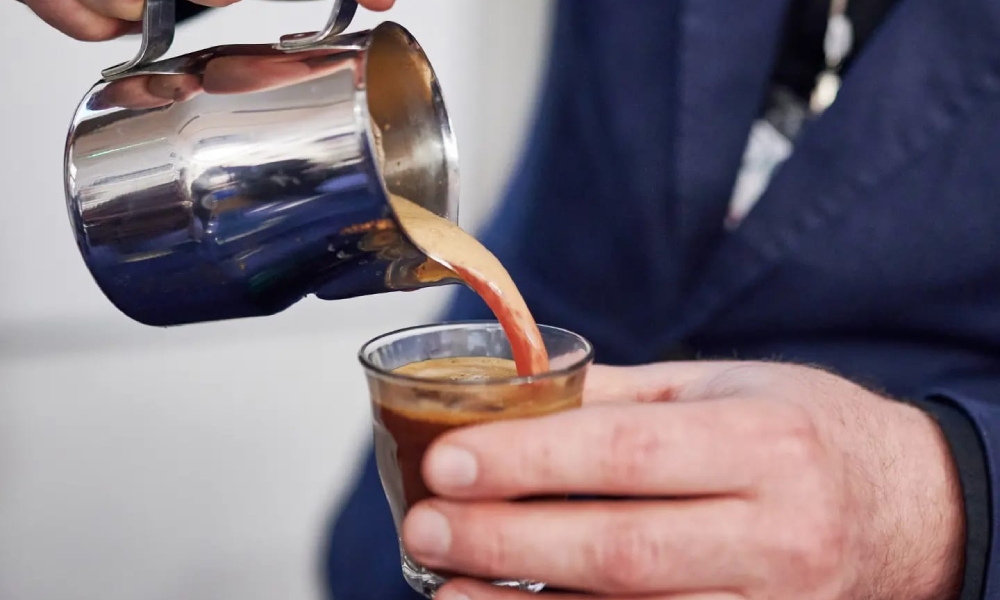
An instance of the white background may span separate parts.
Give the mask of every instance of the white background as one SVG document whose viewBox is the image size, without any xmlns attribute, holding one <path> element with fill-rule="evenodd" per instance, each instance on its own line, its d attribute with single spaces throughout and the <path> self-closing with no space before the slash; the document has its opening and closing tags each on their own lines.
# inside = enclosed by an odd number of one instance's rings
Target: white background
<svg viewBox="0 0 1000 600">
<path fill-rule="evenodd" d="M 434 319 L 449 290 L 390 295 L 331 303 L 309 299 L 277 317 L 161 330 L 137 325 L 118 313 L 93 284 L 75 248 L 65 210 L 61 176 L 63 140 L 74 106 L 104 68 L 133 55 L 138 39 L 98 44 L 77 43 L 47 28 L 17 1 L 0 0 L 0 293 L 0 600 L 309 600 L 319 598 L 320 537 L 353 472 L 358 452 L 368 440 L 366 390 L 354 353 L 367 338 L 390 329 Z M 515 160 L 535 99 L 535 86 L 544 55 L 550 2 L 541 0 L 399 0 L 401 5 L 386 15 L 360 14 L 354 28 L 368 28 L 385 17 L 406 25 L 421 41 L 440 75 L 459 139 L 463 184 L 461 224 L 474 230 L 489 213 Z M 189 51 L 221 43 L 270 42 L 282 34 L 313 29 L 326 18 L 327 3 L 246 1 L 187 25 L 178 33 L 175 51 Z"/>
</svg>

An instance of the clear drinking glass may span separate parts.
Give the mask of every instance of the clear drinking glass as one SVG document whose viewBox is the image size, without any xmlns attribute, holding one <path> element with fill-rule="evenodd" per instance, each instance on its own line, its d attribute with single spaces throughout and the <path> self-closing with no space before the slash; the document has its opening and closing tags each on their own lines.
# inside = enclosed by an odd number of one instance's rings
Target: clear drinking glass
<svg viewBox="0 0 1000 600">
<path fill-rule="evenodd" d="M 594 358 L 591 344 L 581 336 L 558 328 L 541 326 L 540 330 L 550 358 L 550 372 L 534 377 L 453 381 L 398 374 L 393 371 L 409 364 L 435 359 L 471 357 L 511 358 L 510 344 L 501 326 L 495 322 L 465 322 L 415 327 L 383 335 L 365 344 L 358 355 L 367 375 L 372 406 L 376 458 L 380 476 L 398 533 L 404 517 L 411 506 L 431 496 L 422 479 L 421 463 L 426 450 L 433 440 L 443 433 L 454 428 L 497 420 L 539 416 L 580 407 L 586 370 Z M 403 576 L 410 586 L 430 599 L 447 580 L 447 576 L 429 571 L 409 557 L 400 543 Z M 494 581 L 496 585 L 537 592 L 544 588 L 544 583 L 525 581 Z"/>
</svg>

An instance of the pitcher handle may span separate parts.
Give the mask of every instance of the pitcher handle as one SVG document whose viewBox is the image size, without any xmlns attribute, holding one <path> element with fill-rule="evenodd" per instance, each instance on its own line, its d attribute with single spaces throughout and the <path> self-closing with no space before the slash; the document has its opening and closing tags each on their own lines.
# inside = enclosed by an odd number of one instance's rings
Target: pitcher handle
<svg viewBox="0 0 1000 600">
<path fill-rule="evenodd" d="M 176 15 L 175 8 L 175 0 L 145 0 L 142 19 L 142 37 L 139 51 L 135 57 L 128 61 L 103 70 L 102 75 L 107 81 L 118 79 L 128 75 L 134 70 L 147 65 L 163 56 L 169 49 L 173 41 L 174 36 Z"/>
<path fill-rule="evenodd" d="M 322 30 L 312 33 L 291 35 L 282 37 L 278 45 L 279 50 L 290 51 L 306 50 L 313 47 L 322 45 L 345 31 L 350 25 L 358 9 L 358 4 L 356 0 L 334 0 L 332 10 L 327 23 Z"/>
<path fill-rule="evenodd" d="M 135 57 L 128 61 L 103 70 L 102 76 L 109 81 L 125 77 L 157 60 L 169 51 L 174 38 L 176 17 L 175 0 L 145 0 L 142 19 L 142 37 L 139 50 Z M 279 49 L 287 51 L 305 50 L 315 45 L 320 45 L 337 36 L 349 27 L 357 11 L 358 5 L 356 0 L 334 0 L 332 10 L 326 26 L 320 32 L 282 37 L 278 45 Z"/>
</svg>

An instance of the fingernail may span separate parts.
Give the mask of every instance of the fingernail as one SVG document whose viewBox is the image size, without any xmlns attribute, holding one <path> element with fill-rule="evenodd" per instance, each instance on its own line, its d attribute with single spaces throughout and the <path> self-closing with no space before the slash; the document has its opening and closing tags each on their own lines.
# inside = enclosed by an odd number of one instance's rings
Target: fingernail
<svg viewBox="0 0 1000 600">
<path fill-rule="evenodd" d="M 428 459 L 426 474 L 433 486 L 443 488 L 462 488 L 467 487 L 475 483 L 478 473 L 478 465 L 475 456 L 466 450 L 453 446 L 441 446 L 432 450 Z"/>
<path fill-rule="evenodd" d="M 410 511 L 406 518 L 404 539 L 406 547 L 411 553 L 426 557 L 444 557 L 450 549 L 451 539 L 450 527 L 448 521 L 438 510 L 425 506 L 417 506 Z"/>
<path fill-rule="evenodd" d="M 471 600 L 468 596 L 460 592 L 454 591 L 449 588 L 445 588 L 440 591 L 436 596 L 436 600 Z"/>
</svg>

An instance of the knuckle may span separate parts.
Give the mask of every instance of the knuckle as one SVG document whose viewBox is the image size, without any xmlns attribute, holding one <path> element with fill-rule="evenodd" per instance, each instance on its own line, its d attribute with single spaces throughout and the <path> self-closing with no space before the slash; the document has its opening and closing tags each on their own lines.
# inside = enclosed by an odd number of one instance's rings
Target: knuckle
<svg viewBox="0 0 1000 600">
<path fill-rule="evenodd" d="M 771 416 L 771 424 L 766 435 L 770 438 L 769 445 L 785 465 L 798 469 L 814 467 L 821 463 L 823 456 L 823 447 L 818 428 L 810 413 L 804 408 L 796 405 L 788 404 L 781 407 L 780 412 Z"/>
<path fill-rule="evenodd" d="M 812 586 L 832 580 L 840 569 L 843 550 L 843 536 L 839 529 L 826 524 L 813 523 L 807 531 L 802 531 L 793 539 L 787 539 L 783 551 L 786 568 L 793 574 L 797 574 L 801 581 Z"/>
<path fill-rule="evenodd" d="M 812 542 L 807 555 L 806 565 L 817 580 L 830 580 L 839 570 L 845 559 L 850 541 L 843 507 L 839 497 L 829 485 L 820 484 L 820 488 L 817 493 L 809 529 Z"/>
<path fill-rule="evenodd" d="M 557 450 L 556 445 L 559 441 L 555 438 L 541 438 L 525 447 L 519 446 L 512 447 L 509 451 L 515 453 L 517 469 L 503 476 L 510 478 L 519 485 L 533 488 L 546 488 L 549 482 L 556 481 L 561 472 L 556 463 Z M 494 478 L 500 474 L 493 474 Z"/>
<path fill-rule="evenodd" d="M 773 371 L 767 366 L 752 362 L 746 362 L 725 367 L 704 383 L 700 393 L 706 397 L 729 397 L 739 395 L 745 392 L 764 388 L 774 381 Z"/>
<path fill-rule="evenodd" d="M 492 577 L 499 577 L 510 574 L 510 542 L 502 527 L 482 527 L 477 529 L 475 543 L 465 544 L 465 550 L 456 557 L 459 561 L 468 561 L 468 566 L 476 573 Z"/>
<path fill-rule="evenodd" d="M 652 534 L 647 524 L 633 522 L 615 522 L 608 526 L 603 535 L 598 536 L 589 551 L 588 570 L 594 578 L 594 585 L 598 590 L 606 593 L 640 591 L 647 587 L 654 575 L 663 568 L 659 561 L 664 552 L 661 541 Z"/>
<path fill-rule="evenodd" d="M 829 499 L 821 498 L 789 522 L 785 516 L 783 525 L 773 524 L 770 530 L 771 548 L 771 568 L 770 581 L 786 581 L 791 587 L 815 590 L 824 589 L 838 581 L 844 565 L 849 536 L 840 512 Z"/>
<path fill-rule="evenodd" d="M 646 423 L 633 420 L 617 419 L 606 430 L 607 441 L 605 451 L 600 453 L 601 458 L 600 473 L 606 484 L 622 481 L 634 483 L 650 472 L 649 465 L 660 453 L 663 440 L 659 431 Z"/>
</svg>

